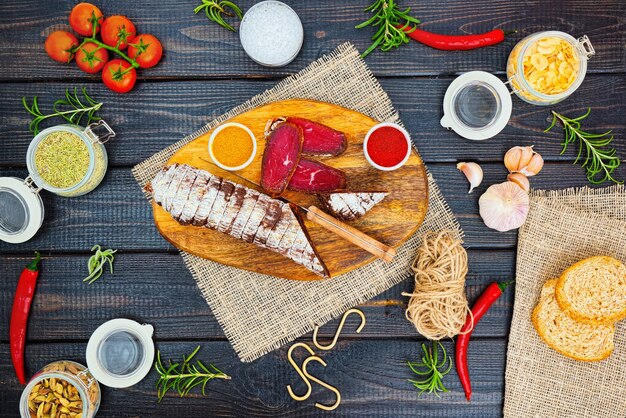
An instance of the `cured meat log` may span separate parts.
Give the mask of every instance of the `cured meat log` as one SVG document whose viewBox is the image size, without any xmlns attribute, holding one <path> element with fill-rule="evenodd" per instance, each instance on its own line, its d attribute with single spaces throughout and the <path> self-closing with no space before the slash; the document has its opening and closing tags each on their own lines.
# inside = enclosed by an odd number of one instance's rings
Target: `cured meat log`
<svg viewBox="0 0 626 418">
<path fill-rule="evenodd" d="M 261 177 L 261 186 L 272 196 L 278 196 L 286 189 L 299 161 L 302 145 L 302 131 L 300 127 L 290 123 L 282 123 L 268 133 L 262 162 Z"/>
<path fill-rule="evenodd" d="M 175 164 L 160 171 L 145 189 L 152 194 L 153 199 L 167 211 L 177 221 L 185 225 L 191 224 L 216 230 L 260 247 L 274 251 L 302 265 L 314 273 L 323 277 L 329 277 L 329 272 L 316 250 L 296 209 L 281 200 L 274 199 L 267 195 L 199 169 L 186 165 Z"/>
<path fill-rule="evenodd" d="M 301 158 L 291 179 L 288 186 L 289 189 L 301 192 L 310 193 L 327 192 L 346 188 L 346 176 L 344 172 L 340 170 L 316 161 Z"/>
<path fill-rule="evenodd" d="M 388 192 L 381 192 L 363 191 L 359 192 L 351 191 L 337 191 L 339 192 L 323 193 L 318 194 L 318 199 L 325 210 L 336 217 L 342 220 L 348 221 L 356 219 L 362 216 L 378 203 L 382 201 L 388 194 Z"/>
<path fill-rule="evenodd" d="M 337 156 L 344 152 L 347 147 L 347 139 L 344 133 L 333 129 L 327 126 L 307 119 L 295 117 L 280 117 L 269 122 L 272 129 L 286 121 L 302 128 L 303 137 L 302 154 L 305 155 L 328 156 Z"/>
</svg>

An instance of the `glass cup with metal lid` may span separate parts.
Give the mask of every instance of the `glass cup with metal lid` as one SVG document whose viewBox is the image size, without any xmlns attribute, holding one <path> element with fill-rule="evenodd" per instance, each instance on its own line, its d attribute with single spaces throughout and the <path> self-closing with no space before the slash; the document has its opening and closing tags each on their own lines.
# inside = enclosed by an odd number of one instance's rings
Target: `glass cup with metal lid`
<svg viewBox="0 0 626 418">
<path fill-rule="evenodd" d="M 11 243 L 22 243 L 32 238 L 42 225 L 44 214 L 44 205 L 38 193 L 43 189 L 64 197 L 79 196 L 90 192 L 100 184 L 107 170 L 108 159 L 104 143 L 116 135 L 105 121 L 101 120 L 84 128 L 76 125 L 59 125 L 42 130 L 31 142 L 27 152 L 27 164 L 29 175 L 25 180 L 14 177 L 0 177 L 0 240 Z"/>
</svg>

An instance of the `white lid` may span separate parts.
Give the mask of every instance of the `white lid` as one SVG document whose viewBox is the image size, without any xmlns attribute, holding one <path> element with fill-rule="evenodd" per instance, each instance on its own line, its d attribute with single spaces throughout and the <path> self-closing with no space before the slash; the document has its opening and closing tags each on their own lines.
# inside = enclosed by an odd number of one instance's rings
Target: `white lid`
<svg viewBox="0 0 626 418">
<path fill-rule="evenodd" d="M 139 323 L 128 319 L 118 318 L 106 322 L 98 327 L 91 336 L 88 343 L 86 353 L 87 367 L 97 381 L 109 387 L 122 388 L 134 385 L 143 379 L 151 370 L 154 358 L 154 344 L 152 337 L 154 329 L 151 325 Z M 142 352 L 133 354 L 141 356 L 130 370 L 120 373 L 108 369 L 103 359 L 103 343 L 113 336 L 130 336 Z"/>
<path fill-rule="evenodd" d="M 286 4 L 275 0 L 268 0 L 257 3 L 245 13 L 239 27 L 240 41 L 245 52 L 253 60 L 259 64 L 270 67 L 280 67 L 288 64 L 296 57 L 302 47 L 304 36 L 303 26 L 296 12 Z"/>
<path fill-rule="evenodd" d="M 482 140 L 490 138 L 502 131 L 510 119 L 512 108 L 512 102 L 509 91 L 503 82 L 492 74 L 482 71 L 472 71 L 463 74 L 455 79 L 448 88 L 444 97 L 443 108 L 444 115 L 440 122 L 443 127 L 453 130 L 462 137 L 473 140 Z M 457 111 L 457 100 L 462 100 L 461 95 L 472 88 L 479 89 L 484 98 L 494 102 L 487 105 L 492 106 L 493 110 L 489 115 L 489 122 L 483 125 L 468 123 L 466 117 Z"/>
<path fill-rule="evenodd" d="M 33 237 L 42 225 L 44 214 L 44 208 L 42 200 L 38 193 L 40 189 L 33 188 L 30 178 L 24 180 L 13 177 L 0 177 L 0 240 L 10 243 L 22 243 L 27 241 Z"/>
</svg>

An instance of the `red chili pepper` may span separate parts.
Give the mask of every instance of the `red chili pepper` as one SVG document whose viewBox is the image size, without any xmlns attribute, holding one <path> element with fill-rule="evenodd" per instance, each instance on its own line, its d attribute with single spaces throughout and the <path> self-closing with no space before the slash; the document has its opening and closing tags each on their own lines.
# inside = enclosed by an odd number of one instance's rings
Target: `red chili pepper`
<svg viewBox="0 0 626 418">
<path fill-rule="evenodd" d="M 34 293 L 37 279 L 39 272 L 40 253 L 35 251 L 35 258 L 22 272 L 17 287 L 13 302 L 11 319 L 10 324 L 10 347 L 13 364 L 15 369 L 16 375 L 21 384 L 25 384 L 24 357 L 24 351 L 26 336 L 27 324 L 30 308 Z"/>
<path fill-rule="evenodd" d="M 458 35 L 447 35 L 437 34 L 418 29 L 413 30 L 409 27 L 404 30 L 409 37 L 421 43 L 436 49 L 445 50 L 470 50 L 482 47 L 494 45 L 503 41 L 506 35 L 510 33 L 498 28 L 482 34 Z"/>
<path fill-rule="evenodd" d="M 492 282 L 476 301 L 472 309 L 472 315 L 468 315 L 466 322 L 462 328 L 456 342 L 456 365 L 457 373 L 466 395 L 466 399 L 469 401 L 472 393 L 469 372 L 467 362 L 467 351 L 471 335 L 475 327 L 494 302 L 502 295 L 509 283 L 505 282 Z"/>
</svg>

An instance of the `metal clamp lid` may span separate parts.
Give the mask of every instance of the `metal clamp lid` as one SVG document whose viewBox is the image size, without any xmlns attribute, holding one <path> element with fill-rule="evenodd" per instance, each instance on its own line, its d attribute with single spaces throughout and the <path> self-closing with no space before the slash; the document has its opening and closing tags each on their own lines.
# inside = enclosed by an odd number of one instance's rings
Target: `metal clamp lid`
<svg viewBox="0 0 626 418">
<path fill-rule="evenodd" d="M 116 136 L 116 134 L 108 124 L 103 120 L 98 121 L 89 125 L 85 128 L 85 133 L 94 143 L 97 142 L 103 144 L 107 142 L 112 138 Z"/>
<path fill-rule="evenodd" d="M 579 49 L 583 52 L 583 54 L 587 60 L 588 59 L 594 55 L 595 55 L 595 50 L 589 39 L 587 35 L 583 35 L 582 37 L 578 38 L 578 45 Z"/>
</svg>

